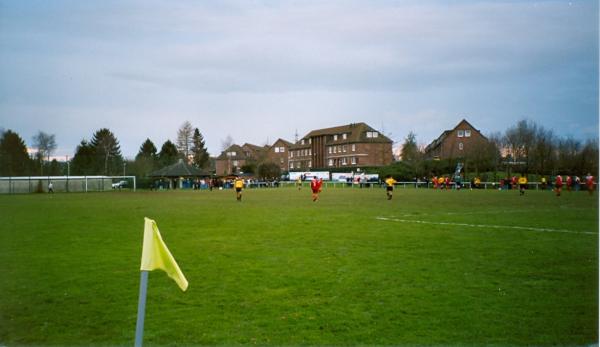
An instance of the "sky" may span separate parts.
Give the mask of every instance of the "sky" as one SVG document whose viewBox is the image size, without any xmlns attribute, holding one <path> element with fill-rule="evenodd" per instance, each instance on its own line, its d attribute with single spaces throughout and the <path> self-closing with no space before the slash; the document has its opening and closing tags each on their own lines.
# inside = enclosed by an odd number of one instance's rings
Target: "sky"
<svg viewBox="0 0 600 347">
<path fill-rule="evenodd" d="M 203 134 L 209 154 L 218 156 L 228 135 L 236 143 L 271 144 L 279 138 L 293 141 L 312 130 L 364 121 L 401 144 L 410 131 L 416 133 L 418 143 L 426 145 L 464 118 L 483 133 L 502 132 L 524 118 L 553 129 L 556 135 L 584 140 L 598 137 L 598 28 L 598 1 L 367 1 L 350 0 L 330 1 L 166 1 L 155 0 L 133 1 L 10 1 L 0 0 L 0 128 L 15 130 L 30 147 L 38 130 L 55 135 L 58 147 L 54 155 L 72 157 L 78 144 L 101 128 L 109 128 L 118 138 L 124 157 L 133 158 L 147 137 L 159 148 L 168 139 L 175 141 L 178 128 L 187 120 Z"/>
</svg>

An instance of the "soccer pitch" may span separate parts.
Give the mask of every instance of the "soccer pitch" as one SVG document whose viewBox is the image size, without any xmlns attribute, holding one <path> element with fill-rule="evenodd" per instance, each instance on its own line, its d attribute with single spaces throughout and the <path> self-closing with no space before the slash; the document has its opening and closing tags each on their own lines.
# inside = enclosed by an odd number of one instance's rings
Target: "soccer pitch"
<svg viewBox="0 0 600 347">
<path fill-rule="evenodd" d="M 528 191 L 524 197 L 516 191 L 447 191 L 396 189 L 393 200 L 387 201 L 383 189 L 325 188 L 318 202 L 312 203 L 309 189 L 292 188 L 244 190 L 242 203 L 236 201 L 234 191 L 119 192 L 0 196 L 0 345 L 54 345 L 133 345 L 138 301 L 140 263 L 144 217 L 155 219 L 164 239 L 190 284 L 185 294 L 163 271 L 150 272 L 144 340 L 146 346 L 229 345 L 587 345 L 598 341 L 598 199 L 583 192 L 564 193 L 559 199 L 550 192 Z"/>
</svg>

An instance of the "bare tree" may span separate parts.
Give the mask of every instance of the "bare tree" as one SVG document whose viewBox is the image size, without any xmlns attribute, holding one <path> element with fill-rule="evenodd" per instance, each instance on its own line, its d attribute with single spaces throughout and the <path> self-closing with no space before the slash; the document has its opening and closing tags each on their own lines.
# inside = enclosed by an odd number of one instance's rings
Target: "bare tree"
<svg viewBox="0 0 600 347">
<path fill-rule="evenodd" d="M 224 151 L 232 145 L 233 145 L 234 141 L 232 137 L 228 134 L 226 138 L 222 140 L 221 141 L 221 147 L 222 151 Z"/>
<path fill-rule="evenodd" d="M 555 164 L 556 160 L 555 156 L 557 143 L 557 139 L 552 130 L 546 129 L 542 126 L 537 128 L 533 148 L 531 152 L 532 159 L 532 163 L 538 175 L 545 175 Z"/>
<path fill-rule="evenodd" d="M 48 134 L 40 130 L 33 138 L 34 147 L 37 148 L 37 156 L 40 163 L 40 174 L 43 174 L 43 170 L 44 158 L 50 163 L 50 157 L 52 153 L 56 149 L 57 145 L 55 139 L 55 134 Z"/>
<path fill-rule="evenodd" d="M 536 132 L 537 132 L 537 126 L 534 122 L 530 122 L 526 120 L 522 120 L 517 123 L 517 125 L 506 130 L 505 137 L 507 148 L 514 164 L 522 163 L 524 171 L 528 173 L 531 160 L 531 153 L 534 145 Z"/>
<path fill-rule="evenodd" d="M 186 161 L 189 161 L 191 148 L 192 146 L 192 142 L 194 131 L 193 127 L 189 121 L 185 121 L 178 130 L 177 135 L 177 147 L 179 151 L 184 157 Z"/>
</svg>

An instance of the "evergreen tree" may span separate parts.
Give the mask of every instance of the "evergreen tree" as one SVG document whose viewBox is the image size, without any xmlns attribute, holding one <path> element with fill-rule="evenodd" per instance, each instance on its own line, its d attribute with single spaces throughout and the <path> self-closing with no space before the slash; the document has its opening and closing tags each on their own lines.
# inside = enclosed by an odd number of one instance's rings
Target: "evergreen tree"
<svg viewBox="0 0 600 347">
<path fill-rule="evenodd" d="M 134 164 L 134 171 L 136 175 L 141 176 L 145 176 L 154 170 L 157 164 L 158 155 L 157 154 L 157 150 L 154 144 L 150 139 L 146 139 L 146 140 L 141 146 L 137 155 L 136 156 Z"/>
<path fill-rule="evenodd" d="M 71 162 L 71 174 L 76 175 L 92 175 L 97 173 L 95 167 L 95 162 L 96 156 L 95 149 L 90 143 L 83 139 L 76 149 L 75 154 Z"/>
<path fill-rule="evenodd" d="M 176 146 L 168 139 L 162 146 L 160 153 L 158 155 L 158 160 L 161 167 L 167 166 L 173 164 L 177 161 L 179 157 L 179 153 Z"/>
<path fill-rule="evenodd" d="M 106 128 L 104 128 L 97 131 L 93 136 L 91 144 L 94 148 L 96 156 L 96 163 L 98 171 L 105 175 L 113 175 L 119 173 L 120 166 L 123 161 L 120 150 L 119 142 L 111 131 Z"/>
<path fill-rule="evenodd" d="M 157 149 L 152 141 L 148 138 L 146 140 L 141 146 L 137 155 L 136 156 L 136 160 L 139 158 L 143 158 L 150 159 L 154 160 L 157 159 Z"/>
<path fill-rule="evenodd" d="M 195 128 L 193 137 L 192 138 L 192 144 L 193 164 L 200 168 L 204 168 L 208 163 L 209 155 L 205 147 L 205 142 L 201 133 L 200 133 L 198 128 Z"/>
<path fill-rule="evenodd" d="M 17 176 L 29 174 L 30 160 L 25 143 L 18 134 L 10 130 L 6 130 L 0 139 L 0 176 Z"/>
</svg>

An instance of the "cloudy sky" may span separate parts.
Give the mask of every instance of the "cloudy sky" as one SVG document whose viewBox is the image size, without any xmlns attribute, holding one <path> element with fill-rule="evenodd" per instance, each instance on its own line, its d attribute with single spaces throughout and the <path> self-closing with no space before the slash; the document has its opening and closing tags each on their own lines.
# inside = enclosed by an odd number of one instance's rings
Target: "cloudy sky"
<svg viewBox="0 0 600 347">
<path fill-rule="evenodd" d="M 229 134 L 236 143 L 270 144 L 279 137 L 293 141 L 296 131 L 301 136 L 314 129 L 363 121 L 401 142 L 411 130 L 424 145 L 465 118 L 485 134 L 503 130 L 524 118 L 546 125 L 560 135 L 586 139 L 598 136 L 598 1 L 266 1 L 106 1 L 0 1 L 0 127 L 18 132 L 29 145 L 39 129 L 56 135 L 59 156 L 71 156 L 81 139 L 90 139 L 95 130 L 106 127 L 116 134 L 125 157 L 133 158 L 144 140 L 149 137 L 159 148 L 166 139 L 175 140 L 177 129 L 186 119 L 201 130 L 211 155 L 219 154 L 222 142 Z"/>
</svg>

